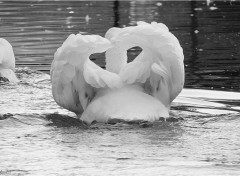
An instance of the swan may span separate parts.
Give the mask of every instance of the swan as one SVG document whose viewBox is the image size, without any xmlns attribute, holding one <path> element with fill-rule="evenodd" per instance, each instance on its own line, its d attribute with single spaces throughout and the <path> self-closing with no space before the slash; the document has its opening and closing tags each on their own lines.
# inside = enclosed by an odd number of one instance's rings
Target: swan
<svg viewBox="0 0 240 176">
<path fill-rule="evenodd" d="M 15 72 L 15 59 L 13 49 L 11 45 L 6 39 L 0 38 L 0 77 L 4 77 L 4 78 L 8 79 L 9 82 L 17 83 L 18 81 L 18 80 L 14 72 Z"/>
<path fill-rule="evenodd" d="M 95 121 L 105 123 L 113 119 L 118 119 L 127 121 L 140 120 L 152 122 L 161 118 L 168 118 L 171 103 L 183 89 L 185 76 L 183 63 L 184 57 L 182 48 L 179 43 L 178 39 L 170 32 L 165 24 L 154 22 L 150 23 L 142 22 L 138 22 L 136 26 L 131 26 L 123 28 L 111 28 L 105 33 L 105 38 L 98 35 L 91 35 L 71 34 L 57 50 L 54 55 L 54 59 L 52 63 L 50 72 L 52 85 L 52 91 L 53 97 L 57 104 L 75 113 L 79 119 L 89 124 Z M 105 51 L 106 61 L 106 69 L 101 68 L 89 59 L 89 56 L 94 53 L 101 53 Z M 142 48 L 142 52 L 130 63 L 127 62 L 127 50 L 136 46 Z"/>
</svg>

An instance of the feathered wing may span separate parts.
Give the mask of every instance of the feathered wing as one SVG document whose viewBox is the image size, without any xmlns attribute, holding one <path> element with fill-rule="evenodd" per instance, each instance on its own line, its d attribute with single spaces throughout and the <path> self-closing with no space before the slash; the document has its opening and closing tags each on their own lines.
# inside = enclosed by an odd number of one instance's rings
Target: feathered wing
<svg viewBox="0 0 240 176">
<path fill-rule="evenodd" d="M 76 34 L 78 35 L 71 34 L 62 45 L 56 52 L 54 56 L 54 60 L 51 67 L 51 72 L 52 90 L 53 96 L 56 102 L 61 106 L 77 114 L 81 114 L 86 108 L 91 100 L 94 98 L 97 88 L 106 87 L 115 87 L 121 84 L 119 76 L 113 73 L 107 71 L 98 66 L 89 59 L 89 56 L 94 53 L 103 52 L 108 49 L 111 45 L 109 41 L 97 35 L 86 35 Z"/>
<path fill-rule="evenodd" d="M 125 61 L 125 66 L 121 67 L 119 73 L 124 83 L 131 84 L 135 82 L 139 82 L 144 83 L 145 91 L 160 100 L 165 106 L 169 108 L 170 104 L 181 91 L 183 87 L 184 83 L 184 76 L 183 51 L 177 39 L 168 29 L 164 24 L 154 22 L 150 24 L 143 22 L 138 22 L 138 26 L 132 27 L 128 27 L 120 29 L 109 30 L 108 35 L 110 41 L 122 47 L 121 49 L 125 52 L 130 48 L 136 46 L 141 47 L 143 51 L 137 56 L 133 62 L 128 63 Z"/>
<path fill-rule="evenodd" d="M 10 82 L 17 83 L 19 81 L 16 76 L 14 72 L 15 70 L 15 58 L 12 46 L 11 45 L 8 41 L 2 38 L 0 38 L 0 77 L 6 77 Z"/>
<path fill-rule="evenodd" d="M 94 92 L 93 88 L 87 84 L 83 76 L 83 71 L 75 65 L 71 60 L 76 59 L 82 60 L 81 56 L 78 52 L 74 52 L 74 48 L 68 52 L 67 49 L 62 46 L 56 52 L 54 56 L 54 61 L 52 62 L 50 74 L 51 74 L 52 90 L 53 97 L 56 102 L 61 106 L 77 114 L 81 114 L 89 101 L 88 98 L 91 98 Z M 86 91 L 88 91 L 89 97 L 85 96 Z M 72 47 L 67 47 L 70 48 Z"/>
</svg>

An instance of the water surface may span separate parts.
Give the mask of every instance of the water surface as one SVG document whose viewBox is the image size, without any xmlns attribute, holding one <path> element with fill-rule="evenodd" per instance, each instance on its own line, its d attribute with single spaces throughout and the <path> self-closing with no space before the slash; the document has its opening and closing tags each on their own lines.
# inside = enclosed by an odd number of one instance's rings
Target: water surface
<svg viewBox="0 0 240 176">
<path fill-rule="evenodd" d="M 16 58 L 17 69 L 16 73 L 21 82 L 17 85 L 6 83 L 0 83 L 0 175 L 123 175 L 166 175 L 240 175 L 240 133 L 239 129 L 240 97 L 239 89 L 240 53 L 239 33 L 240 29 L 240 1 L 222 1 L 214 2 L 196 1 L 164 2 L 150 1 L 40 1 L 0 1 L 0 35 L 8 40 L 13 46 Z M 55 51 L 71 33 L 96 34 L 103 36 L 110 27 L 122 27 L 136 24 L 140 20 L 148 22 L 155 21 L 165 23 L 179 40 L 184 50 L 186 74 L 186 81 L 185 88 L 178 98 L 173 102 L 170 115 L 175 120 L 167 122 L 161 121 L 152 123 L 142 122 L 134 124 L 121 123 L 111 124 L 96 124 L 87 126 L 74 119 L 74 114 L 58 106 L 52 98 L 50 80 L 48 75 Z M 95 55 L 91 58 L 98 64 L 104 68 L 104 55 Z M 129 53 L 129 57 L 133 57 L 139 52 L 132 49 Z"/>
<path fill-rule="evenodd" d="M 239 175 L 240 157 L 240 148 L 239 117 L 240 111 L 239 100 L 240 93 L 199 90 L 195 89 L 185 89 L 173 103 L 170 114 L 174 121 L 158 121 L 153 123 L 143 122 L 132 124 L 125 123 L 107 124 L 95 124 L 88 126 L 74 119 L 75 115 L 57 106 L 51 95 L 51 87 L 49 75 L 27 69 L 17 69 L 17 74 L 21 81 L 17 86 L 7 83 L 2 83 L 0 88 L 1 106 L 0 126 L 1 136 L 0 144 L 1 156 L 0 168 L 2 175 L 153 175 L 157 174 L 163 175 Z"/>
</svg>

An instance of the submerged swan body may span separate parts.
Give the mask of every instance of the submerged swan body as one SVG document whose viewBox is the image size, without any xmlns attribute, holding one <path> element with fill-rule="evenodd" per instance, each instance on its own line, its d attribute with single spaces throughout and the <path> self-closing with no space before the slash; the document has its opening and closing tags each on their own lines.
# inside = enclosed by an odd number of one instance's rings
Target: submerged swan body
<svg viewBox="0 0 240 176">
<path fill-rule="evenodd" d="M 0 77 L 6 78 L 9 82 L 13 82 L 14 83 L 18 82 L 18 80 L 14 72 L 15 70 L 15 59 L 12 47 L 10 43 L 6 40 L 2 38 L 0 38 Z"/>
<path fill-rule="evenodd" d="M 184 83 L 184 69 L 183 60 L 184 58 L 182 49 L 177 39 L 168 29 L 164 24 L 153 22 L 150 24 L 143 22 L 138 22 L 138 26 L 122 28 L 112 28 L 108 30 L 104 38 L 97 35 L 83 35 L 79 34 L 75 35 L 71 34 L 56 52 L 54 58 L 51 69 L 52 92 L 55 100 L 59 105 L 77 114 L 80 119 L 90 124 L 94 121 L 101 122 L 107 122 L 111 119 L 120 119 L 128 121 L 137 120 L 155 121 L 161 117 L 168 118 L 169 114 L 170 104 L 182 90 Z M 106 51 L 106 70 L 101 68 L 90 60 L 89 56 L 94 53 L 100 53 Z M 141 47 L 143 51 L 131 62 L 127 63 L 127 50 L 136 46 Z"/>
</svg>

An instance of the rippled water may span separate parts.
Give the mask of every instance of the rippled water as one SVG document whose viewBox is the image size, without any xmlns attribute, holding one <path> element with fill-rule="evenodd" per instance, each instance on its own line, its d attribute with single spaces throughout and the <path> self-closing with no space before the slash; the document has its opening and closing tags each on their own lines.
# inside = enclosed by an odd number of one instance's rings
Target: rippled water
<svg viewBox="0 0 240 176">
<path fill-rule="evenodd" d="M 0 89 L 1 104 L 0 129 L 1 134 L 0 147 L 1 154 L 0 171 L 1 175 L 156 175 L 195 175 L 239 175 L 240 157 L 240 136 L 239 129 L 240 125 L 239 112 L 240 93 L 209 91 L 193 89 L 185 89 L 179 97 L 174 101 L 171 112 L 171 117 L 180 120 L 168 122 L 161 121 L 152 123 L 143 122 L 132 124 L 119 123 L 115 124 L 95 124 L 89 127 L 72 118 L 74 114 L 58 107 L 52 98 L 49 75 L 27 69 L 17 69 L 17 74 L 21 81 L 18 85 L 2 83 Z"/>
<path fill-rule="evenodd" d="M 21 81 L 18 85 L 0 82 L 0 175 L 123 175 L 240 175 L 240 121 L 239 117 L 240 111 L 239 75 L 240 65 L 239 21 L 240 5 L 239 1 L 219 2 L 211 2 L 207 5 L 205 1 L 158 2 L 154 1 L 109 1 L 101 2 L 73 1 L 0 1 L 0 37 L 6 38 L 13 45 L 17 63 L 17 75 Z M 74 114 L 59 107 L 54 101 L 51 94 L 51 86 L 48 74 L 53 55 L 56 50 L 70 33 L 82 33 L 99 34 L 103 36 L 107 29 L 113 26 L 126 26 L 133 25 L 139 20 L 164 22 L 179 39 L 184 49 L 186 73 L 186 88 L 199 88 L 197 89 L 185 89 L 174 102 L 171 109 L 172 121 L 166 122 L 161 121 L 152 123 L 141 122 L 133 124 L 118 123 L 114 124 L 94 124 L 89 127 L 74 119 Z M 104 61 L 102 56 L 95 55 L 92 60 L 104 67 Z M 134 57 L 136 51 L 129 52 L 130 57 Z M 23 68 L 28 65 L 31 69 Z M 34 70 L 44 71 L 40 72 Z"/>
<path fill-rule="evenodd" d="M 113 26 L 123 27 L 124 26 L 135 25 L 137 21 L 142 20 L 147 22 L 156 21 L 165 23 L 169 28 L 178 38 L 184 50 L 186 73 L 186 87 L 193 88 L 218 89 L 239 91 L 240 59 L 240 29 L 240 6 L 239 1 L 209 1 L 209 5 L 204 1 L 185 1 L 173 2 L 165 1 L 161 2 L 153 1 L 71 1 L 1 1 L 0 8 L 1 37 L 6 38 L 13 45 L 16 57 L 18 67 L 27 66 L 34 69 L 48 72 L 53 58 L 53 54 L 56 50 L 71 33 L 79 33 L 98 34 L 103 36 L 108 29 Z M 104 67 L 104 62 L 103 57 L 96 58 L 95 62 Z"/>
</svg>

